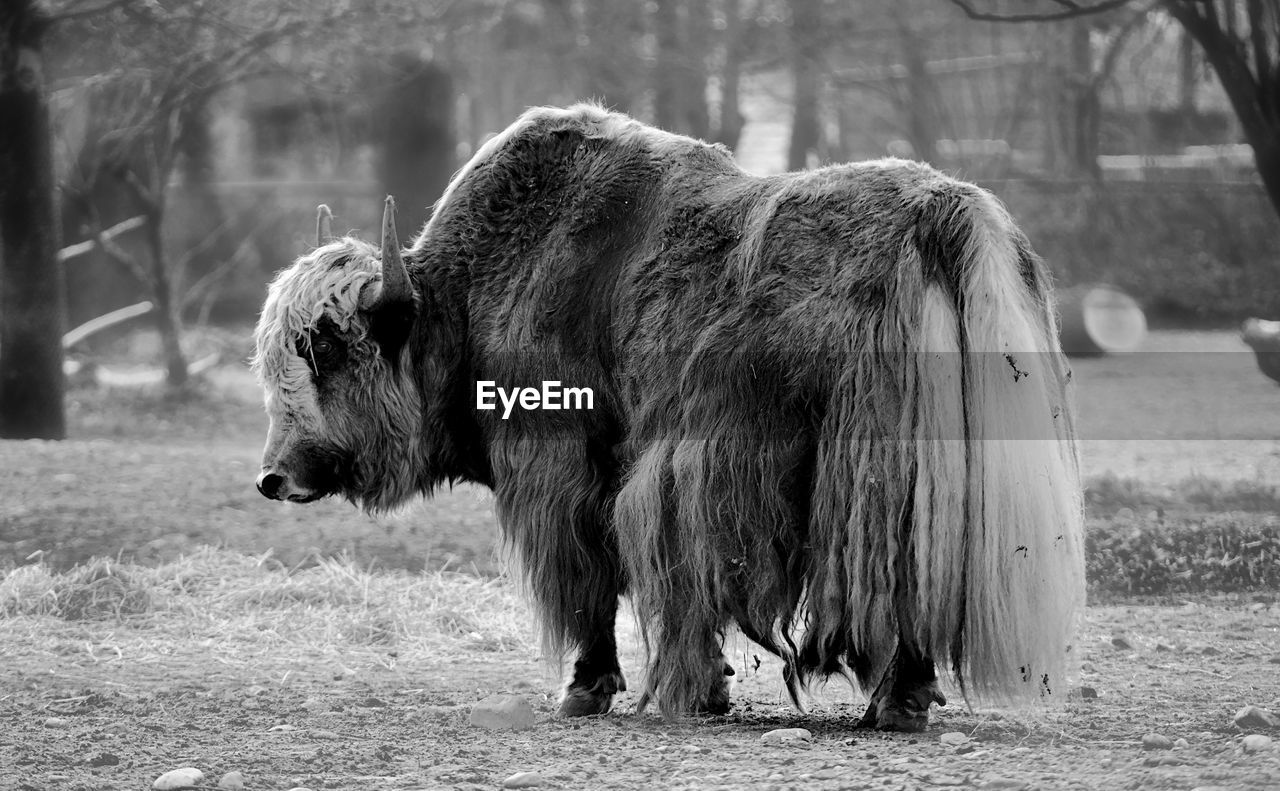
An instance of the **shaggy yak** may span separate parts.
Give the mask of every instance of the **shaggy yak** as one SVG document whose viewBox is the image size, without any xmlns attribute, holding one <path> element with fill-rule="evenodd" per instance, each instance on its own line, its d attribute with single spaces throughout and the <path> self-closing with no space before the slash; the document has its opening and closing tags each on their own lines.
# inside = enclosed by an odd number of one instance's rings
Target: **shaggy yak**
<svg viewBox="0 0 1280 791">
<path fill-rule="evenodd" d="M 552 656 L 577 659 L 559 709 L 565 715 L 603 714 L 624 685 L 613 630 L 620 595 L 631 597 L 649 661 L 639 707 L 655 701 L 663 713 L 727 711 L 729 701 L 722 641 L 732 627 L 781 658 L 792 699 L 814 678 L 843 673 L 871 695 L 862 725 L 911 730 L 925 727 L 931 702 L 943 703 L 935 662 L 966 697 L 1012 704 L 1061 694 L 1075 620 L 1083 600 L 1082 523 L 1078 463 L 1047 272 L 996 198 L 920 164 L 888 159 L 760 178 L 740 171 L 725 148 L 661 131 L 592 105 L 533 109 L 484 145 L 455 176 L 417 239 L 402 250 L 388 197 L 380 248 L 353 237 L 333 238 L 323 206 L 316 248 L 272 282 L 256 333 L 256 365 L 271 422 L 258 487 L 266 497 L 303 503 L 337 493 L 370 511 L 393 508 L 446 482 L 473 480 L 494 490 L 501 529 L 517 556 Z M 477 384 L 531 388 L 546 380 L 593 391 L 591 409 L 478 409 Z"/>
</svg>

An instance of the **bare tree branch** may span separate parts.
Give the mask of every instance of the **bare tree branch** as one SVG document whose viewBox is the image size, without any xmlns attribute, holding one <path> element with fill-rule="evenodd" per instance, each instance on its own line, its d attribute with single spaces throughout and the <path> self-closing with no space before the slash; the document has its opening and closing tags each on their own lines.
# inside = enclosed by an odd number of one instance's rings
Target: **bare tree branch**
<svg viewBox="0 0 1280 791">
<path fill-rule="evenodd" d="M 1069 0 L 1054 0 L 1055 4 L 1063 7 L 1063 11 L 1023 14 L 1003 14 L 978 11 L 969 0 L 948 0 L 954 5 L 961 9 L 969 18 L 980 21 L 1013 23 L 1020 22 L 1044 22 L 1057 21 L 1110 11 L 1125 6 L 1134 0 L 1103 0 L 1091 5 L 1081 5 Z"/>
<path fill-rule="evenodd" d="M 94 238 L 62 248 L 58 253 L 58 259 L 64 262 L 89 252 L 102 244 L 102 240 L 110 240 L 126 232 L 140 227 L 146 223 L 145 218 L 140 215 L 125 220 L 97 233 Z"/>
<path fill-rule="evenodd" d="M 1137 29 L 1144 18 L 1162 0 L 1151 0 L 1140 8 L 1127 20 L 1119 27 L 1108 43 L 1101 62 L 1092 80 L 1096 86 L 1100 86 L 1109 79 L 1114 70 L 1120 54 L 1128 37 Z"/>
<path fill-rule="evenodd" d="M 101 14 L 132 3 L 135 0 L 106 0 L 100 4 L 86 8 L 70 9 L 52 12 L 48 15 L 47 20 L 54 23 Z"/>
</svg>

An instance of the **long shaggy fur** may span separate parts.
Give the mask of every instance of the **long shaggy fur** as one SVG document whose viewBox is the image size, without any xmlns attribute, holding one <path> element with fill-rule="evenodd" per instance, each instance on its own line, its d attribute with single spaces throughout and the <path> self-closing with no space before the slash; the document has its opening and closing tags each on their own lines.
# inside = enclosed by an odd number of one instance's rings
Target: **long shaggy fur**
<svg viewBox="0 0 1280 791">
<path fill-rule="evenodd" d="M 623 592 L 631 595 L 650 652 L 645 694 L 669 712 L 701 706 L 722 686 L 721 639 L 734 626 L 784 658 L 793 694 L 809 677 L 848 672 L 870 690 L 901 643 L 947 665 L 968 695 L 989 700 L 1033 699 L 1060 691 L 1083 589 L 1080 491 L 1067 392 L 1069 376 L 1058 347 L 1050 289 L 1044 269 L 999 203 L 987 193 L 918 164 L 888 160 L 764 178 L 744 174 L 724 149 L 649 128 L 593 106 L 532 110 L 484 146 L 455 178 L 405 257 L 422 303 L 402 369 L 377 370 L 381 393 L 412 385 L 423 418 L 415 418 L 408 447 L 390 449 L 423 491 L 446 477 L 478 480 L 495 488 L 503 530 L 517 550 L 552 650 L 587 647 Z M 592 412 L 478 412 L 470 407 L 477 378 L 509 387 L 556 379 L 597 393 Z M 404 473 L 391 472 L 380 504 L 404 499 Z M 300 321 L 260 328 L 260 348 L 295 330 Z M 297 274 L 322 294 L 331 288 L 310 265 Z M 286 296 L 282 280 L 272 299 L 314 305 L 312 297 Z M 343 253 L 375 263 L 350 241 Z"/>
</svg>

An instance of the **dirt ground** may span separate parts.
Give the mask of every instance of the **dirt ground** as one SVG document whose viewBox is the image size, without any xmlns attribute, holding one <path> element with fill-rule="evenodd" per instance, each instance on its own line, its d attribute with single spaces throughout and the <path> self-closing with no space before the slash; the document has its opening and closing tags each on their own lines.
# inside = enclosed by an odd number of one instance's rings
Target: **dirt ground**
<svg viewBox="0 0 1280 791">
<path fill-rule="evenodd" d="M 921 735 L 889 735 L 856 730 L 862 699 L 835 680 L 800 714 L 783 699 L 777 662 L 744 644 L 731 645 L 735 707 L 729 716 L 668 723 L 652 713 L 636 715 L 634 691 L 623 695 L 611 715 L 573 722 L 552 718 L 558 685 L 535 650 L 477 648 L 401 660 L 390 647 L 379 661 L 289 653 L 285 645 L 263 667 L 225 662 L 215 638 L 195 633 L 146 660 L 113 650 L 118 635 L 143 626 L 115 620 L 63 623 L 49 645 L 0 647 L 0 790 L 146 789 L 164 770 L 200 767 L 211 789 L 225 771 L 242 772 L 248 789 L 493 789 L 514 772 L 537 772 L 543 788 L 1046 789 L 1280 789 L 1280 748 L 1246 754 L 1231 715 L 1247 703 L 1280 712 L 1280 605 L 1273 596 L 1089 607 L 1081 639 L 1084 685 L 1098 697 L 1073 697 L 1061 710 L 1028 713 L 966 708 L 956 695 Z M 75 404 L 73 440 L 65 443 L 0 443 L 0 565 L 22 564 L 34 552 L 64 564 L 106 554 L 160 560 L 208 541 L 258 554 L 273 545 L 300 562 L 312 551 L 355 548 L 360 558 L 488 566 L 496 539 L 489 501 L 466 488 L 388 519 L 371 520 L 339 502 L 305 508 L 262 502 L 250 488 L 264 421 L 241 371 L 210 386 L 224 407 L 208 413 L 145 402 L 138 408 L 155 419 L 142 427 L 90 401 Z M 1190 474 L 1226 479 L 1280 480 L 1280 390 L 1259 375 L 1228 333 L 1156 334 L 1148 355 L 1077 363 L 1086 475 L 1110 471 L 1169 486 Z M 493 691 L 525 696 L 539 715 L 532 731 L 494 733 L 468 725 L 470 706 Z M 775 745 L 760 741 L 768 729 L 807 727 L 813 740 Z M 633 682 L 640 681 L 640 652 L 632 632 L 624 635 L 624 668 Z M 1181 743 L 1169 750 L 1143 750 L 1142 738 L 1154 732 Z M 272 651 L 270 628 L 253 638 Z M 941 740 L 955 731 L 970 737 L 956 745 Z"/>
<path fill-rule="evenodd" d="M 1280 750 L 1246 754 L 1231 715 L 1245 703 L 1280 708 L 1280 604 L 1219 601 L 1179 605 L 1090 608 L 1083 636 L 1083 685 L 1096 690 L 1097 698 L 1072 698 L 1063 709 L 1045 714 L 968 710 L 958 702 L 936 711 L 929 730 L 910 736 L 855 730 L 860 702 L 834 681 L 800 714 L 782 700 L 777 663 L 742 646 L 730 652 L 737 670 L 734 709 L 729 716 L 674 722 L 635 712 L 635 694 L 627 692 L 609 716 L 571 721 L 552 718 L 556 688 L 533 653 L 480 651 L 441 662 L 398 664 L 393 660 L 361 667 L 303 657 L 283 677 L 220 668 L 208 646 L 174 645 L 172 657 L 139 663 L 93 646 L 111 627 L 85 627 L 85 641 L 0 669 L 0 788 L 85 791 L 145 788 L 164 771 L 189 765 L 203 770 L 209 788 L 227 771 L 241 772 L 249 789 L 492 789 L 517 772 L 536 772 L 545 788 L 927 789 L 948 787 L 1004 789 L 1276 789 L 1280 780 Z M 538 718 L 532 731 L 484 731 L 467 723 L 471 705 L 494 691 L 520 695 L 532 702 Z M 766 730 L 808 728 L 813 741 L 768 745 L 760 740 Z M 1150 732 L 1186 742 L 1170 750 L 1144 750 L 1140 740 Z M 628 640 L 627 669 L 637 678 L 635 640 Z M 944 744 L 941 735 L 958 732 L 970 737 L 961 745 Z"/>
</svg>

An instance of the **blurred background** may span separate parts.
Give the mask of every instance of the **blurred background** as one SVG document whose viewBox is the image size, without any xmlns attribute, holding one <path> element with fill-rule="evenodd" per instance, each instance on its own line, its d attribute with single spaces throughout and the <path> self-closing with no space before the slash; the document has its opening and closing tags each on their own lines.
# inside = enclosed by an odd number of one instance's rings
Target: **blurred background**
<svg viewBox="0 0 1280 791">
<path fill-rule="evenodd" d="M 888 155 L 919 159 L 992 188 L 1008 205 L 1062 284 L 1106 281 L 1135 296 L 1155 321 L 1233 324 L 1248 315 L 1280 315 L 1280 220 L 1262 185 L 1249 136 L 1204 48 L 1162 3 L 1124 2 L 1109 12 L 1050 22 L 1004 23 L 974 20 L 948 0 L 382 0 L 316 4 L 285 0 L 130 1 L 53 24 L 44 41 L 63 247 L 138 218 L 128 229 L 66 261 L 68 326 L 147 299 L 172 315 L 156 317 L 175 328 L 252 322 L 269 276 L 308 248 L 315 204 L 333 205 L 339 227 L 372 232 L 381 194 L 396 194 L 405 228 L 420 226 L 454 170 L 486 139 L 533 105 L 593 99 L 665 128 L 725 144 L 750 171 L 764 173 Z M 1053 11 L 1055 2 L 978 3 L 978 12 Z M 1247 21 L 1235 36 L 1248 42 Z"/>
<path fill-rule="evenodd" d="M 391 535 L 374 557 L 417 566 L 451 556 L 450 546 L 404 549 L 415 524 L 454 525 L 426 539 L 482 548 L 461 558 L 489 563 L 493 532 L 489 502 L 470 492 L 424 504 L 416 516 L 373 521 L 336 502 L 304 511 L 259 501 L 251 486 L 266 422 L 247 366 L 251 328 L 270 277 L 313 244 L 316 204 L 332 205 L 338 229 L 374 236 L 383 194 L 396 195 L 402 239 L 423 223 L 451 175 L 482 143 L 532 105 L 594 100 L 666 129 L 721 143 L 750 171 L 764 174 L 887 155 L 918 159 L 990 188 L 1005 202 L 1060 284 L 1067 313 L 1086 320 L 1097 283 L 1118 289 L 1103 295 L 1091 332 L 1148 354 L 1077 361 L 1086 467 L 1104 519 L 1118 510 L 1142 518 L 1203 489 L 1207 510 L 1271 512 L 1280 498 L 1270 481 L 1280 468 L 1274 385 L 1259 371 L 1236 329 L 1244 317 L 1280 318 L 1280 3 L 1270 0 L 350 0 L 8 0 L 0 15 L 0 437 L 75 438 L 64 449 L 0 443 L 0 480 L 13 496 L 0 505 L 0 533 L 15 563 L 56 544 L 69 561 L 101 554 L 132 529 L 131 548 L 177 536 L 249 547 L 342 548 Z M 1280 325 L 1262 323 L 1255 334 L 1280 337 Z M 68 536 L 90 536 L 74 553 Z"/>
</svg>

